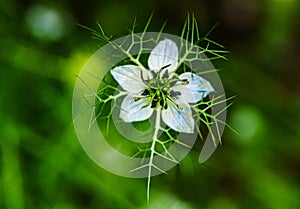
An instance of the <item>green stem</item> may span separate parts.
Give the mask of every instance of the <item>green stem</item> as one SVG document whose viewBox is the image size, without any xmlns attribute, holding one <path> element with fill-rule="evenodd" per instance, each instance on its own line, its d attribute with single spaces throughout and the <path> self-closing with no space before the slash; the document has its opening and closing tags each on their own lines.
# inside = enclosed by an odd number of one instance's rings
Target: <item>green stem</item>
<svg viewBox="0 0 300 209">
<path fill-rule="evenodd" d="M 160 129 L 160 118 L 161 108 L 159 107 L 156 111 L 156 116 L 155 129 L 153 137 L 153 141 L 150 149 L 151 151 L 150 160 L 148 165 L 149 167 L 148 173 L 147 190 L 147 200 L 149 203 L 150 197 L 150 190 L 151 176 L 152 168 L 154 164 L 153 163 L 155 151 L 155 146 L 158 140 L 158 133 Z"/>
</svg>

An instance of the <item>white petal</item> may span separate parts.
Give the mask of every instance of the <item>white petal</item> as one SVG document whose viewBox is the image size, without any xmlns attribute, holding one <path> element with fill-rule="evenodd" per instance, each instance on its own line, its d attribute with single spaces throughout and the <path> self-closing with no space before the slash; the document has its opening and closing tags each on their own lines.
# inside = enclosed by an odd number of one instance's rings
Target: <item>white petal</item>
<svg viewBox="0 0 300 209">
<path fill-rule="evenodd" d="M 210 83 L 210 82 L 203 78 L 202 77 L 190 72 L 188 72 L 181 74 L 178 79 L 186 79 L 190 82 L 186 85 L 179 85 L 183 82 L 179 81 L 177 82 L 174 87 L 170 89 L 176 92 L 180 92 L 179 99 L 185 101 L 189 103 L 195 103 L 201 100 L 207 96 L 210 93 L 214 91 L 214 89 Z"/>
<path fill-rule="evenodd" d="M 141 70 L 138 66 L 132 65 L 125 65 L 123 66 L 118 66 L 111 70 L 111 73 L 114 78 L 119 84 L 123 89 L 129 92 L 134 93 L 140 92 L 142 90 L 146 87 L 142 80 L 141 76 L 142 72 L 142 68 Z"/>
<path fill-rule="evenodd" d="M 147 119 L 151 116 L 153 112 L 153 108 L 149 107 L 151 106 L 149 105 L 145 107 L 145 105 L 147 105 L 150 99 L 151 98 L 141 98 L 137 101 L 134 100 L 134 98 L 138 95 L 128 94 L 123 100 L 121 106 L 120 114 L 120 118 L 127 122 L 142 121 Z"/>
<path fill-rule="evenodd" d="M 142 70 L 142 76 L 144 80 L 151 80 L 153 77 L 153 75 L 150 70 Z"/>
<path fill-rule="evenodd" d="M 169 39 L 165 39 L 165 40 L 159 42 L 154 48 L 151 52 L 148 61 L 148 65 L 150 69 L 157 73 L 157 72 L 163 68 L 164 68 L 163 72 L 161 73 L 162 75 L 164 71 L 168 70 L 169 74 L 175 71 L 177 67 L 178 61 L 178 48 L 175 42 Z"/>
<path fill-rule="evenodd" d="M 176 103 L 182 107 L 182 109 L 179 109 L 175 104 L 168 100 L 167 102 L 168 106 L 166 110 L 162 110 L 162 119 L 166 125 L 167 125 L 174 130 L 180 132 L 189 133 L 193 133 L 194 131 L 194 121 L 192 115 L 191 109 L 188 104 L 182 101 L 177 100 Z"/>
</svg>

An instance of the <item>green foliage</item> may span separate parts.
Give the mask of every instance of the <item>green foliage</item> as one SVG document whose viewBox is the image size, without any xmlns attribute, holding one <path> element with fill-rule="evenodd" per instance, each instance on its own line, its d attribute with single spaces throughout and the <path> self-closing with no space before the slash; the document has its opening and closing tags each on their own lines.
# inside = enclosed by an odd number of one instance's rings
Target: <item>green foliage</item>
<svg viewBox="0 0 300 209">
<path fill-rule="evenodd" d="M 218 209 L 245 208 L 296 209 L 300 207 L 299 162 L 300 145 L 299 78 L 299 51 L 294 48 L 299 45 L 299 1 L 212 1 L 190 1 L 185 3 L 177 1 L 154 1 L 148 4 L 135 0 L 131 2 L 93 1 L 88 2 L 64 0 L 43 4 L 57 13 L 65 24 L 60 36 L 37 36 L 28 25 L 28 13 L 35 6 L 43 3 L 35 1 L 0 1 L 0 34 L 1 38 L 0 57 L 0 100 L 1 110 L 0 133 L 0 208 L 11 209 L 39 208 L 44 209 L 121 208 L 197 208 Z M 239 136 L 227 128 L 222 139 L 223 145 L 206 164 L 201 165 L 197 162 L 202 143 L 200 139 L 188 157 L 166 175 L 154 177 L 152 183 L 151 200 L 149 204 L 145 201 L 145 179 L 129 179 L 113 175 L 101 169 L 88 158 L 82 149 L 76 137 L 72 126 L 71 107 L 72 91 L 76 76 L 88 58 L 97 48 L 98 41 L 87 38 L 89 33 L 76 26 L 76 23 L 93 27 L 98 20 L 108 33 L 119 37 L 128 33 L 124 28 L 128 27 L 137 12 L 137 17 L 133 27 L 135 32 L 142 32 L 149 14 L 155 9 L 149 31 L 159 31 L 166 18 L 168 23 L 163 30 L 168 33 L 179 34 L 185 19 L 187 9 L 195 12 L 195 16 L 199 22 L 199 37 L 203 37 L 216 22 L 220 21 L 219 26 L 199 45 L 204 49 L 215 44 L 211 39 L 221 43 L 232 53 L 228 55 L 220 46 L 213 46 L 212 56 L 217 53 L 231 61 L 216 62 L 227 95 L 238 95 L 228 113 L 229 124 L 239 131 Z"/>
</svg>

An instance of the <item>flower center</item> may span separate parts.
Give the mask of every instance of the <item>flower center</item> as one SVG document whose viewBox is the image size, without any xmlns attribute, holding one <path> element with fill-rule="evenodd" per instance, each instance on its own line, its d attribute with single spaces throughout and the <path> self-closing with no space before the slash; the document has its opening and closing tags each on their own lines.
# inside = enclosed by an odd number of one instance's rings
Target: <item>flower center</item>
<svg viewBox="0 0 300 209">
<path fill-rule="evenodd" d="M 133 100 L 138 101 L 140 98 L 145 97 L 150 97 L 150 101 L 149 102 L 145 107 L 151 104 L 151 108 L 155 108 L 161 106 L 163 111 L 164 110 L 168 108 L 167 101 L 167 100 L 174 103 L 180 111 L 184 108 L 180 105 L 176 103 L 173 99 L 182 94 L 178 91 L 174 91 L 170 88 L 174 86 L 174 85 L 186 85 L 189 83 L 187 79 L 180 80 L 174 76 L 173 78 L 169 78 L 169 74 L 167 69 L 166 69 L 161 77 L 162 70 L 166 67 L 164 67 L 157 73 L 156 74 L 153 70 L 152 72 L 153 78 L 149 80 L 144 80 L 145 84 L 147 85 L 147 89 L 146 89 L 141 93 L 141 97 L 137 97 Z M 178 84 L 178 81 L 182 81 L 180 82 L 182 83 Z"/>
</svg>

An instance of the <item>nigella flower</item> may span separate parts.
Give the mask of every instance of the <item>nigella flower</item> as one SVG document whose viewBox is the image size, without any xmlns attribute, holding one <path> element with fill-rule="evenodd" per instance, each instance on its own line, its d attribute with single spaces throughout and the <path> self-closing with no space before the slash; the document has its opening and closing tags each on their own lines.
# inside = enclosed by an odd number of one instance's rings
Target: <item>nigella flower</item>
<svg viewBox="0 0 300 209">
<path fill-rule="evenodd" d="M 196 103 L 201 100 L 214 90 L 210 83 L 203 78 L 191 72 L 185 72 L 178 76 L 175 72 L 178 66 L 178 48 L 175 42 L 169 39 L 165 39 L 158 43 L 151 52 L 148 61 L 149 70 L 142 69 L 141 67 L 134 65 L 125 65 L 116 67 L 110 71 L 112 75 L 122 88 L 128 92 L 121 104 L 120 118 L 126 122 L 142 121 L 147 119 L 153 114 L 154 110 L 160 110 L 163 122 L 172 129 L 179 132 L 190 133 L 194 133 L 194 121 L 191 108 L 189 104 Z"/>
</svg>

